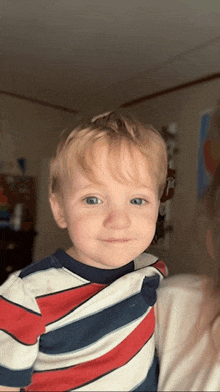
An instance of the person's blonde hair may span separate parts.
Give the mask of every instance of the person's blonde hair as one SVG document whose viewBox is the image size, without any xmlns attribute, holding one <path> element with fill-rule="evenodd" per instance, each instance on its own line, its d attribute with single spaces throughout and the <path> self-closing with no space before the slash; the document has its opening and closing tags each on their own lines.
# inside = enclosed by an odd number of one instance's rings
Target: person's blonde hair
<svg viewBox="0 0 220 392">
<path fill-rule="evenodd" d="M 56 156 L 50 161 L 49 190 L 50 196 L 53 194 L 62 196 L 62 187 L 74 174 L 74 164 L 78 164 L 86 176 L 91 180 L 95 180 L 95 174 L 92 169 L 89 158 L 93 158 L 93 147 L 98 142 L 105 142 L 109 149 L 109 153 L 114 155 L 114 159 L 111 162 L 112 175 L 117 179 L 122 181 L 125 179 L 120 170 L 120 153 L 122 145 L 125 141 L 131 155 L 133 151 L 132 147 L 136 147 L 147 161 L 153 174 L 155 175 L 158 185 L 158 196 L 161 198 L 166 182 L 167 172 L 167 151 L 165 142 L 159 132 L 151 126 L 146 126 L 135 120 L 130 116 L 123 116 L 115 112 L 111 112 L 93 118 L 90 122 L 84 123 L 76 127 L 69 135 L 64 137 L 58 145 Z M 133 167 L 138 175 L 137 167 L 138 163 Z"/>
</svg>

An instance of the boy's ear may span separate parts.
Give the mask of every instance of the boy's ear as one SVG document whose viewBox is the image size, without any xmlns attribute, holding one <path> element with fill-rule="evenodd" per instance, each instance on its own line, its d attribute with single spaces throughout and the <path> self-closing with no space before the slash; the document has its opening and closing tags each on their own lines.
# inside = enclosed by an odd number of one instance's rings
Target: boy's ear
<svg viewBox="0 0 220 392">
<path fill-rule="evenodd" d="M 55 195 L 51 195 L 49 199 L 50 204 L 54 219 L 59 227 L 62 228 L 67 228 L 67 226 L 63 209 L 60 203 Z"/>
</svg>

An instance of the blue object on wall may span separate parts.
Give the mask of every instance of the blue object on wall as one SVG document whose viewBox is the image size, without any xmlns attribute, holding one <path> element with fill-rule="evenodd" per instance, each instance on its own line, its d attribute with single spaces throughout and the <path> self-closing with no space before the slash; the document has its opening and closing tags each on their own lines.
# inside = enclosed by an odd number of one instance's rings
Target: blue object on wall
<svg viewBox="0 0 220 392">
<path fill-rule="evenodd" d="M 203 150 L 203 147 L 208 131 L 211 118 L 211 114 L 207 113 L 205 113 L 201 118 L 200 139 L 200 144 L 198 154 L 198 160 L 197 181 L 197 188 L 198 198 L 201 199 L 210 182 L 210 176 L 205 166 Z"/>
</svg>

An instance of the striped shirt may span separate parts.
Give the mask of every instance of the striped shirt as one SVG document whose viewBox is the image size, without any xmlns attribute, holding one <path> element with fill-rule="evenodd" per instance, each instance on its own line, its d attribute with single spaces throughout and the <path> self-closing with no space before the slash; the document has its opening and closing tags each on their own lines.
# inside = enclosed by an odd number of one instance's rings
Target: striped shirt
<svg viewBox="0 0 220 392">
<path fill-rule="evenodd" d="M 0 287 L 0 385 L 19 387 L 25 387 L 25 391 L 67 391 L 71 390 L 86 391 L 157 391 L 158 361 L 155 352 L 155 320 L 154 307 L 156 300 L 156 290 L 160 281 L 166 273 L 166 266 L 154 256 L 145 254 L 124 266 L 113 270 L 100 269 L 83 264 L 75 260 L 62 250 L 58 250 L 55 254 L 14 274 Z"/>
</svg>

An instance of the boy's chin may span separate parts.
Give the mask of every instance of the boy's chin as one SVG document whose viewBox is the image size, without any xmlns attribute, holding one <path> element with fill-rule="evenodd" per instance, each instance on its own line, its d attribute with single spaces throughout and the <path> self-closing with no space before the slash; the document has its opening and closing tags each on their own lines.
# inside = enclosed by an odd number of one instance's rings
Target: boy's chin
<svg viewBox="0 0 220 392">
<path fill-rule="evenodd" d="M 99 268 L 106 269 L 115 269 L 120 268 L 128 264 L 133 260 L 134 260 L 134 257 L 130 256 L 132 257 L 123 258 L 117 259 L 119 258 L 109 258 L 101 260 L 99 260 L 97 264 L 95 266 Z M 135 257 L 137 257 L 136 255 Z"/>
<path fill-rule="evenodd" d="M 98 268 L 103 269 L 115 269 L 120 268 L 124 266 L 132 261 L 142 253 L 139 248 L 138 252 L 134 250 L 134 248 L 132 252 L 126 252 L 125 248 L 123 249 L 111 250 L 108 252 L 103 252 L 102 254 L 98 254 L 94 253 L 90 256 L 87 254 L 82 255 L 75 251 L 73 247 L 66 251 L 71 257 L 80 262 L 89 266 Z"/>
</svg>

